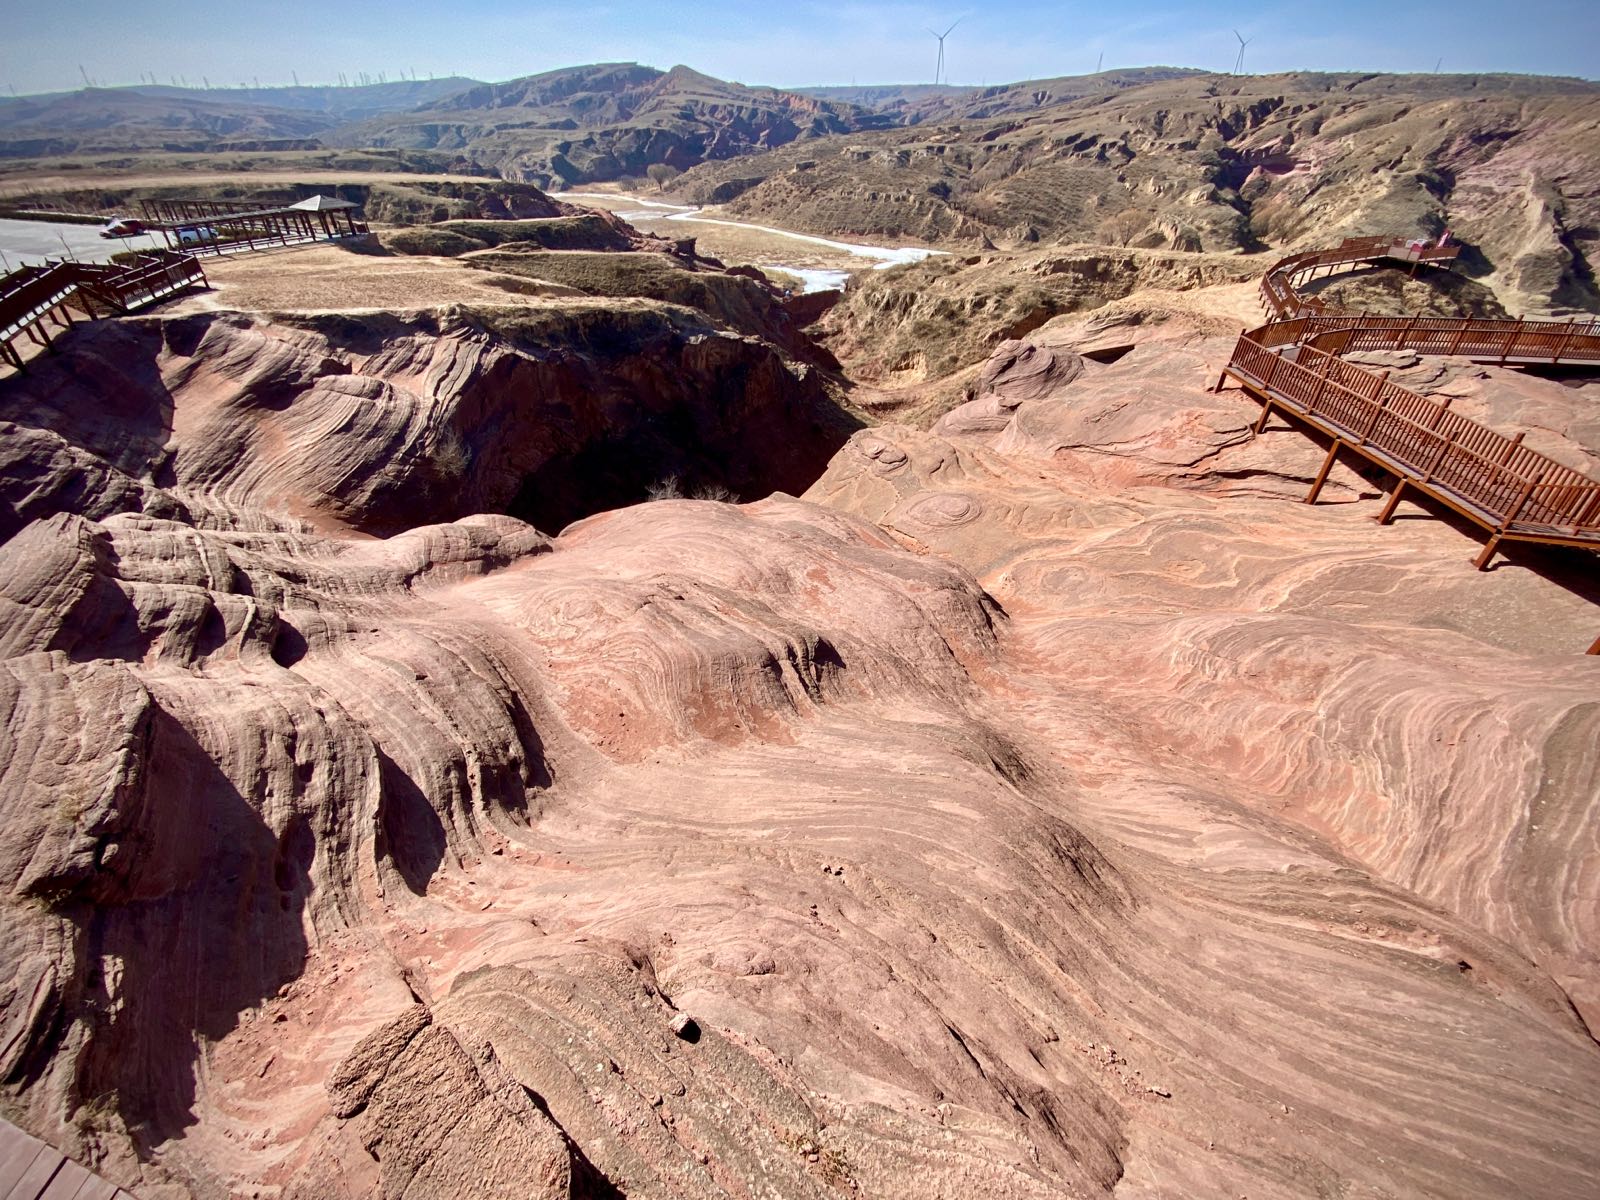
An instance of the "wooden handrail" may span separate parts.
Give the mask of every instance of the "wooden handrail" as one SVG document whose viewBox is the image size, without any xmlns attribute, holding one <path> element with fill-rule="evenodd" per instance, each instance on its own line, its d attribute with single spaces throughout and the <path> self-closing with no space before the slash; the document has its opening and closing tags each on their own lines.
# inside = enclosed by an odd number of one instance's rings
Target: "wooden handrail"
<svg viewBox="0 0 1600 1200">
<path fill-rule="evenodd" d="M 1222 378 L 1236 378 L 1265 401 L 1257 433 L 1273 408 L 1297 415 L 1332 438 L 1334 447 L 1306 499 L 1314 500 L 1339 448 L 1344 446 L 1397 475 L 1400 481 L 1379 521 L 1387 522 L 1402 487 L 1414 487 L 1439 499 L 1492 533 L 1476 564 L 1485 568 L 1502 540 L 1562 543 L 1600 549 L 1600 482 L 1525 445 L 1523 433 L 1508 436 L 1450 411 L 1450 403 L 1411 391 L 1338 356 L 1350 352 L 1408 349 L 1421 354 L 1461 354 L 1492 362 L 1600 362 L 1600 320 L 1566 322 L 1329 313 L 1324 304 L 1299 297 L 1294 283 L 1308 274 L 1344 265 L 1393 259 L 1416 264 L 1448 262 L 1460 252 L 1457 247 L 1419 246 L 1396 237 L 1348 239 L 1338 247 L 1290 256 L 1273 265 L 1261 282 L 1261 298 L 1272 320 L 1240 335 Z"/>
<path fill-rule="evenodd" d="M 47 347 L 50 343 L 44 328 L 34 328 L 53 312 L 60 323 L 71 322 L 66 306 L 71 302 L 92 317 L 97 316 L 95 302 L 114 312 L 128 313 L 206 280 L 198 262 L 191 255 L 168 252 L 140 254 L 131 265 L 80 263 L 69 261 L 51 261 L 40 267 L 25 266 L 0 279 L 0 358 L 21 369 L 22 360 L 11 343 L 24 332 Z"/>
</svg>

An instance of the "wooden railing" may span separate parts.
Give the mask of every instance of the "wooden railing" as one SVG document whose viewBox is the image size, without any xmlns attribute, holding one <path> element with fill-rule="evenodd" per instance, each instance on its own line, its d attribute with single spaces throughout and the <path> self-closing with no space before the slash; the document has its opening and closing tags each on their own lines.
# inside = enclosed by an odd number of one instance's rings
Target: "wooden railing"
<svg viewBox="0 0 1600 1200">
<path fill-rule="evenodd" d="M 70 324 L 70 305 L 92 318 L 104 314 L 132 312 L 206 281 L 200 263 L 189 255 L 161 251 L 140 254 L 132 264 L 124 265 L 50 261 L 41 266 L 26 266 L 0 279 L 0 360 L 22 369 L 22 357 L 11 343 L 24 332 L 43 347 L 51 345 L 44 319 L 52 315 L 62 324 Z"/>
<path fill-rule="evenodd" d="M 1486 319 L 1361 317 L 1357 318 L 1311 317 L 1307 344 L 1337 353 L 1408 350 L 1419 353 L 1550 364 L 1600 362 L 1600 319 L 1566 322 Z"/>
<path fill-rule="evenodd" d="M 1279 261 L 1263 276 L 1261 287 L 1264 303 L 1270 316 L 1281 319 L 1326 313 L 1329 307 L 1319 300 L 1300 297 L 1295 286 L 1302 276 L 1310 277 L 1321 271 L 1333 272 L 1336 268 L 1388 259 L 1418 264 L 1433 264 L 1452 261 L 1460 254 L 1460 246 L 1431 244 L 1390 236 L 1348 238 L 1336 248 L 1305 252 Z"/>
<path fill-rule="evenodd" d="M 1317 273 L 1361 263 L 1397 260 L 1418 266 L 1449 262 L 1459 249 L 1384 237 L 1349 239 L 1336 248 L 1293 255 L 1274 264 L 1261 281 L 1262 302 L 1273 320 L 1241 335 L 1217 386 L 1232 377 L 1264 400 L 1258 433 L 1276 407 L 1330 436 L 1333 443 L 1305 500 L 1314 503 L 1340 450 L 1348 447 L 1396 476 L 1397 481 L 1378 520 L 1387 523 L 1408 486 L 1436 498 L 1491 532 L 1476 565 L 1485 569 L 1504 540 L 1562 544 L 1600 549 L 1600 481 L 1525 445 L 1523 433 L 1506 435 L 1451 411 L 1450 400 L 1429 398 L 1390 381 L 1388 371 L 1380 374 L 1340 358 L 1348 353 L 1407 350 L 1420 354 L 1459 355 L 1482 361 L 1551 364 L 1600 362 L 1600 320 L 1539 321 L 1466 318 L 1392 317 L 1331 313 L 1323 302 L 1300 297 L 1296 284 Z M 1600 640 L 1588 652 L 1600 654 Z"/>
<path fill-rule="evenodd" d="M 314 227 L 297 227 L 289 225 L 254 224 L 237 219 L 218 218 L 214 234 L 201 240 L 184 243 L 184 252 L 195 255 L 220 255 L 243 250 L 253 251 L 298 245 L 337 241 L 342 238 L 364 236 L 370 232 L 368 223 L 351 218 L 347 220 L 348 232 L 330 232 Z"/>
<path fill-rule="evenodd" d="M 108 272 L 98 268 L 85 279 L 85 285 L 109 300 L 121 311 L 132 311 L 165 296 L 205 282 L 204 272 L 199 262 L 191 255 L 163 251 L 140 255 L 136 263 L 124 268 L 114 268 Z"/>
<path fill-rule="evenodd" d="M 66 264 L 48 264 L 43 267 L 25 267 L 0 279 L 0 342 L 7 342 L 50 311 L 70 299 L 79 287 L 79 280 Z"/>
<path fill-rule="evenodd" d="M 1532 533 L 1600 541 L 1600 483 L 1522 444 L 1522 435 L 1508 437 L 1449 410 L 1449 403 L 1422 396 L 1315 347 L 1301 345 L 1293 357 L 1260 345 L 1247 336 L 1239 340 L 1228 372 L 1267 391 L 1275 401 L 1311 419 L 1351 447 L 1371 451 L 1412 482 L 1448 490 L 1457 504 L 1470 506 L 1486 525 L 1505 534 Z"/>
</svg>

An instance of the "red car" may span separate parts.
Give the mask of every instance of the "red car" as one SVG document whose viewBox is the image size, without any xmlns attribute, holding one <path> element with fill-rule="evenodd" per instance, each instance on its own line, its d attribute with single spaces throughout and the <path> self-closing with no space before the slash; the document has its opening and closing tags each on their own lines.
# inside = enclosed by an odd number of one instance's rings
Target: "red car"
<svg viewBox="0 0 1600 1200">
<path fill-rule="evenodd" d="M 111 239 L 134 236 L 144 232 L 144 226 L 138 219 L 125 217 L 118 217 L 112 219 L 98 234 L 103 238 Z"/>
</svg>

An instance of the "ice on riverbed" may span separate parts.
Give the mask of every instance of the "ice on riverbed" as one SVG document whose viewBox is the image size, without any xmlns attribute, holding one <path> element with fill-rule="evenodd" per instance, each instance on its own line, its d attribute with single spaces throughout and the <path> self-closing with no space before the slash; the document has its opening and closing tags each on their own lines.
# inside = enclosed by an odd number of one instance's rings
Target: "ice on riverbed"
<svg viewBox="0 0 1600 1200">
<path fill-rule="evenodd" d="M 780 264 L 769 264 L 763 263 L 762 270 L 778 272 L 801 279 L 801 294 L 809 294 L 823 291 L 844 289 L 851 273 L 844 270 L 836 270 L 798 267 Z"/>
<path fill-rule="evenodd" d="M 557 200 L 606 199 L 642 206 L 637 213 L 618 212 L 625 221 L 633 215 L 753 230 L 843 252 L 855 257 L 873 260 L 873 269 L 880 270 L 903 264 L 918 262 L 947 252 L 918 247 L 892 248 L 845 242 L 747 222 L 704 216 L 698 207 L 649 200 L 625 193 L 566 192 L 552 195 Z M 762 263 L 758 265 L 788 272 L 805 280 L 807 293 L 842 286 L 849 272 L 794 268 L 777 264 Z"/>
<path fill-rule="evenodd" d="M 874 269 L 883 269 L 902 264 L 922 261 L 931 256 L 945 254 L 946 252 L 916 247 L 890 248 L 844 242 L 763 225 L 701 216 L 698 209 L 691 209 L 683 212 L 670 215 L 667 219 L 755 230 L 790 239 L 842 251 L 856 257 L 875 260 Z"/>
</svg>

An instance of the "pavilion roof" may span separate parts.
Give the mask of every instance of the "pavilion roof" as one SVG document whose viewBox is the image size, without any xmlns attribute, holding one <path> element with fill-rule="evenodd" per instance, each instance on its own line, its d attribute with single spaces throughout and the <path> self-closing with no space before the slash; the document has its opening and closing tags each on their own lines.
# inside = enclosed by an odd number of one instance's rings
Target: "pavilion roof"
<svg viewBox="0 0 1600 1200">
<path fill-rule="evenodd" d="M 359 206 L 346 200 L 319 194 L 288 206 L 289 210 L 298 211 L 320 212 L 351 209 Z"/>
</svg>

